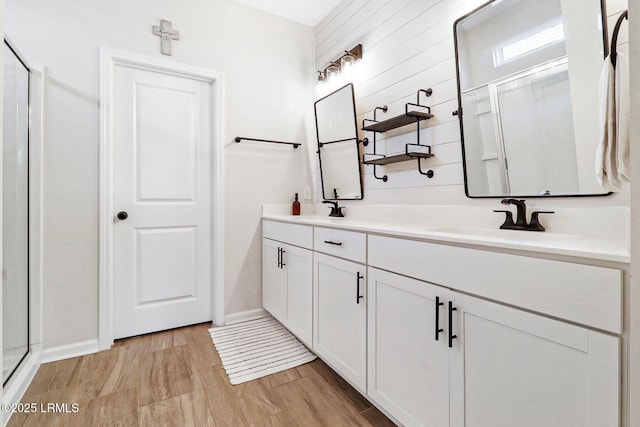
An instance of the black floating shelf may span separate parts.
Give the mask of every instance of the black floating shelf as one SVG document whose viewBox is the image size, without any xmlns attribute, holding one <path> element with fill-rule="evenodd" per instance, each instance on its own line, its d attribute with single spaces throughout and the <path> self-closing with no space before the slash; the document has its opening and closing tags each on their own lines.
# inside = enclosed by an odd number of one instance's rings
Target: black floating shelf
<svg viewBox="0 0 640 427">
<path fill-rule="evenodd" d="M 374 123 L 363 127 L 362 130 L 381 133 L 410 124 L 429 119 L 434 116 L 430 113 L 414 111 L 410 111 L 405 114 L 400 115 L 384 121 Z"/>
<path fill-rule="evenodd" d="M 381 158 L 369 160 L 364 160 L 363 163 L 369 165 L 385 165 L 412 160 L 412 159 L 427 158 L 433 157 L 434 155 L 430 153 L 411 153 L 407 154 L 405 153 L 396 155 L 383 157 Z"/>
</svg>

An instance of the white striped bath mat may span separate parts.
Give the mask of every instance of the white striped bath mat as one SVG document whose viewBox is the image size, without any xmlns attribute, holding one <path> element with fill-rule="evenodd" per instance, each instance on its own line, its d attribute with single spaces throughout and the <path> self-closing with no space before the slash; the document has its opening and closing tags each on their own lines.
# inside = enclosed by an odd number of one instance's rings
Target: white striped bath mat
<svg viewBox="0 0 640 427">
<path fill-rule="evenodd" d="M 209 330 L 213 341 L 222 361 L 223 366 L 233 385 L 239 384 L 304 364 L 313 360 L 317 357 L 312 353 L 278 322 L 273 318 L 269 316 L 227 326 L 213 328 Z"/>
</svg>

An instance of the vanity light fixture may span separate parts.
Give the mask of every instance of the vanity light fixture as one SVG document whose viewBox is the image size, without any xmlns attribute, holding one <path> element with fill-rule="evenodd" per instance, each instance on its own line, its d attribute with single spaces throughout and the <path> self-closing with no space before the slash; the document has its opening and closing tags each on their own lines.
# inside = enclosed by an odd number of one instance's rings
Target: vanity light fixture
<svg viewBox="0 0 640 427">
<path fill-rule="evenodd" d="M 359 44 L 347 51 L 341 56 L 335 60 L 330 62 L 324 69 L 319 71 L 318 82 L 325 82 L 331 84 L 332 80 L 336 79 L 342 74 L 344 77 L 349 78 L 354 64 L 362 58 L 362 45 Z"/>
<path fill-rule="evenodd" d="M 335 63 L 330 64 L 325 70 L 326 81 L 329 86 L 332 87 L 336 85 L 340 74 L 340 67 Z"/>
<path fill-rule="evenodd" d="M 349 52 L 345 50 L 345 55 L 341 58 L 340 62 L 341 70 L 344 75 L 346 80 L 351 80 L 352 75 L 353 71 L 353 67 L 355 63 L 355 56 Z"/>
</svg>

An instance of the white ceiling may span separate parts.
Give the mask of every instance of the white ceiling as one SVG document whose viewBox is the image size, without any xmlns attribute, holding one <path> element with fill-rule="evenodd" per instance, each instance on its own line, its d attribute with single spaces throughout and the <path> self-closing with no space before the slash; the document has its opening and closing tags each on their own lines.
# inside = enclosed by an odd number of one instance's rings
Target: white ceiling
<svg viewBox="0 0 640 427">
<path fill-rule="evenodd" d="M 291 20 L 310 26 L 316 26 L 341 0 L 236 0 L 236 1 Z"/>
</svg>

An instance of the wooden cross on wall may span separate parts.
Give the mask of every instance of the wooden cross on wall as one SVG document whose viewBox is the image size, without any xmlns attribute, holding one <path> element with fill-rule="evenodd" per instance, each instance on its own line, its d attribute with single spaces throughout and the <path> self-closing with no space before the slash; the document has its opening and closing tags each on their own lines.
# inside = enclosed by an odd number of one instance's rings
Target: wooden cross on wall
<svg viewBox="0 0 640 427">
<path fill-rule="evenodd" d="M 165 20 L 161 20 L 160 26 L 154 25 L 153 28 L 153 34 L 160 36 L 161 40 L 161 53 L 165 55 L 171 56 L 171 40 L 179 40 L 179 32 L 172 29 L 172 25 L 171 21 Z"/>
</svg>

